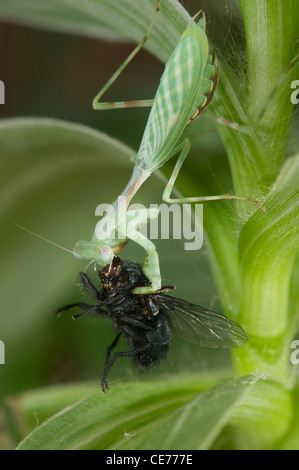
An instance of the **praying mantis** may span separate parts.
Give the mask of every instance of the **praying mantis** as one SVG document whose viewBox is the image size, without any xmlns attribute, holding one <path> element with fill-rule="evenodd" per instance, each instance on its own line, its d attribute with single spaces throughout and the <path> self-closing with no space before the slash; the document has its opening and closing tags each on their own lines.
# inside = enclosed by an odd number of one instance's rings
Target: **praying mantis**
<svg viewBox="0 0 299 470">
<path fill-rule="evenodd" d="M 97 224 L 91 241 L 78 241 L 73 248 L 75 255 L 81 258 L 93 261 L 100 266 L 111 263 L 114 257 L 123 247 L 129 238 L 144 248 L 147 254 L 143 269 L 151 285 L 133 289 L 135 294 L 149 294 L 161 290 L 161 278 L 158 253 L 153 242 L 140 232 L 140 227 L 158 216 L 158 210 L 150 208 L 132 211 L 128 208 L 131 200 L 141 186 L 155 170 L 160 169 L 170 158 L 180 153 L 171 176 L 165 188 L 162 198 L 166 203 L 191 203 L 225 199 L 236 199 L 252 202 L 264 210 L 258 203 L 247 197 L 236 196 L 228 194 L 222 195 L 173 199 L 171 195 L 178 174 L 190 149 L 190 140 L 182 137 L 184 131 L 205 109 L 211 101 L 217 85 L 218 75 L 215 57 L 211 52 L 206 32 L 205 14 L 200 11 L 190 22 L 179 41 L 167 63 L 154 99 L 130 102 L 100 102 L 101 98 L 128 64 L 148 40 L 160 8 L 160 0 L 156 0 L 156 8 L 150 25 L 146 35 L 98 93 L 93 102 L 93 107 L 96 111 L 129 107 L 151 107 L 151 109 L 138 152 L 135 157 L 132 176 L 124 190 L 115 202 L 111 205 L 106 214 Z M 213 119 L 242 132 L 248 132 L 247 128 L 222 118 Z"/>
</svg>

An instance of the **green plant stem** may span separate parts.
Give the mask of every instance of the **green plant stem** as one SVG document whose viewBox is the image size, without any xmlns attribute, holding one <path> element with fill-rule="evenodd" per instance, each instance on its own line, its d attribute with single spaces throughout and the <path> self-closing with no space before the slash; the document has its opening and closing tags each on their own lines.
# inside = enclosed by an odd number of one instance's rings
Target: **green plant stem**
<svg viewBox="0 0 299 470">
<path fill-rule="evenodd" d="M 263 132 L 258 132 L 258 137 L 262 146 L 265 150 L 265 157 L 268 167 L 268 179 L 271 174 L 274 182 L 280 166 L 285 158 L 293 106 L 290 99 L 290 84 L 299 70 L 299 63 L 295 64 L 289 74 L 284 77 L 287 65 L 294 57 L 298 51 L 295 46 L 298 39 L 299 21 L 298 0 L 253 0 L 249 2 L 245 0 L 241 0 L 240 4 L 245 26 L 247 50 L 248 70 L 248 97 L 247 101 L 248 115 L 254 121 L 263 107 L 265 107 L 265 114 L 259 127 Z M 277 91 L 269 103 L 269 97 L 276 85 L 280 80 L 282 81 Z"/>
<path fill-rule="evenodd" d="M 217 113 L 237 122 L 243 122 L 254 127 L 249 136 L 234 131 L 223 126 L 218 127 L 228 155 L 236 194 L 250 197 L 254 199 L 266 196 L 281 170 L 286 154 L 293 106 L 290 99 L 290 84 L 299 68 L 297 62 L 287 73 L 286 66 L 293 59 L 299 26 L 298 21 L 298 5 L 296 1 L 274 0 L 250 1 L 241 0 L 240 4 L 245 26 L 248 60 L 248 90 L 240 96 L 235 76 L 221 63 L 219 69 L 220 80 L 215 100 L 211 103 Z M 240 232 L 239 258 L 240 294 L 240 305 L 239 320 L 249 335 L 249 346 L 236 354 L 239 373 L 243 374 L 257 370 L 269 370 L 273 375 L 281 380 L 287 380 L 289 367 L 288 346 L 285 340 L 288 329 L 289 290 L 294 257 L 299 247 L 298 238 L 295 234 L 298 230 L 298 182 L 297 164 L 295 160 L 282 171 L 267 202 L 268 215 L 258 211 L 250 218 L 255 208 L 249 208 L 244 202 L 238 204 L 239 215 L 247 222 Z M 260 111 L 264 109 L 259 121 L 257 121 Z"/>
<path fill-rule="evenodd" d="M 298 190 L 299 170 L 299 159 L 298 155 L 287 160 L 276 183 L 274 188 L 267 201 L 268 214 L 266 220 L 261 224 L 261 214 L 256 214 L 244 227 L 241 234 L 239 248 L 241 256 L 242 276 L 242 291 L 240 313 L 240 320 L 251 338 L 249 346 L 242 354 L 243 360 L 241 373 L 254 367 L 263 370 L 267 369 L 273 375 L 282 380 L 286 381 L 289 368 L 289 346 L 284 340 L 292 335 L 292 328 L 296 328 L 293 321 L 296 312 L 290 312 L 290 287 L 292 271 L 296 254 L 299 248 L 299 194 Z"/>
</svg>

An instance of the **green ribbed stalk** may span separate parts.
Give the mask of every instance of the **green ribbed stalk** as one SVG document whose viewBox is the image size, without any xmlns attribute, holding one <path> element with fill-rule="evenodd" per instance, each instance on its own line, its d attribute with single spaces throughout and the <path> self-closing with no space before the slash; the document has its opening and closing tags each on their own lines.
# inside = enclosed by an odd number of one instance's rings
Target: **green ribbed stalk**
<svg viewBox="0 0 299 470">
<path fill-rule="evenodd" d="M 292 320 L 296 312 L 289 311 L 290 283 L 295 256 L 299 249 L 299 193 L 298 189 L 299 173 L 299 154 L 295 157 L 288 159 L 281 172 L 272 192 L 267 200 L 266 206 L 269 212 L 265 220 L 261 214 L 256 213 L 244 227 L 241 233 L 240 244 L 242 279 L 242 291 L 240 311 L 240 320 L 250 337 L 249 345 L 245 351 L 240 353 L 244 360 L 241 367 L 243 372 L 254 367 L 261 368 L 282 379 L 286 380 L 289 367 L 289 345 L 283 341 L 291 335 L 290 329 L 293 324 Z"/>
</svg>

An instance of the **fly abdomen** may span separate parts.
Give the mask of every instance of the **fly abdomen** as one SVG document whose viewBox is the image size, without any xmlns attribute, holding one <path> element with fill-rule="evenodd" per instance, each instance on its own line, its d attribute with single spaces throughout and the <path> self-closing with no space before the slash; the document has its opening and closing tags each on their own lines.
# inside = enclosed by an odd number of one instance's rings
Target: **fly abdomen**
<svg viewBox="0 0 299 470">
<path fill-rule="evenodd" d="M 151 367 L 160 360 L 165 360 L 172 340 L 172 335 L 169 323 L 165 316 L 162 314 L 158 314 L 155 318 L 155 324 L 154 328 L 149 328 L 143 332 L 143 340 L 140 342 L 140 338 L 132 337 L 130 338 L 131 348 L 136 349 L 143 345 L 147 344 L 149 346 L 143 351 L 134 355 L 134 362 L 136 363 L 140 370 L 145 370 Z"/>
</svg>

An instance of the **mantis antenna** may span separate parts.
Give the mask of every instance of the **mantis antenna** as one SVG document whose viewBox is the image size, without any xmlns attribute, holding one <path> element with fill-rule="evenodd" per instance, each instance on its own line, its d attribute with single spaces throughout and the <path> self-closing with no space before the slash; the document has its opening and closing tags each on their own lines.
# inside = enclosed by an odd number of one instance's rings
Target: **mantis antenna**
<svg viewBox="0 0 299 470">
<path fill-rule="evenodd" d="M 10 219 L 8 220 L 17 227 L 30 234 L 44 241 L 69 253 L 73 255 L 74 257 L 74 252 L 52 241 L 36 233 L 21 225 Z"/>
</svg>

